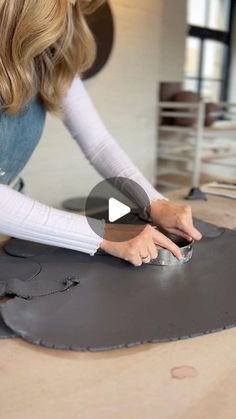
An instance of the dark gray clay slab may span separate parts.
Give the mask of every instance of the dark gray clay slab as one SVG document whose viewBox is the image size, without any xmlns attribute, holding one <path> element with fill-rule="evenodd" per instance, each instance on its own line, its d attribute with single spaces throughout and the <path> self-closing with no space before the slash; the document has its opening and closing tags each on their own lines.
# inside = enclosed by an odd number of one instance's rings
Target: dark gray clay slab
<svg viewBox="0 0 236 419">
<path fill-rule="evenodd" d="M 16 337 L 17 335 L 16 333 L 6 326 L 2 318 L 1 311 L 1 304 L 0 306 L 0 339 L 4 339 Z"/>
<path fill-rule="evenodd" d="M 164 267 L 148 265 L 136 268 L 117 258 L 98 255 L 93 257 L 61 249 L 56 254 L 39 256 L 40 263 L 45 264 L 44 274 L 46 279 L 49 262 L 54 265 L 55 269 L 51 269 L 49 274 L 56 278 L 60 275 L 59 261 L 69 268 L 77 269 L 81 283 L 65 292 L 28 300 L 16 298 L 6 303 L 2 310 L 4 320 L 8 326 L 30 342 L 56 348 L 97 351 L 130 346 L 147 342 L 156 342 L 187 338 L 221 330 L 236 325 L 236 231 L 226 230 L 218 238 L 206 238 L 195 244 L 193 258 L 188 264 Z"/>
<path fill-rule="evenodd" d="M 29 260 L 25 261 L 18 258 L 11 257 L 7 256 L 0 256 L 0 296 L 1 294 L 1 285 L 3 285 L 4 281 L 8 281 L 8 280 L 16 277 L 20 280 L 24 281 L 25 280 L 31 280 L 39 274 L 41 270 L 41 266 L 38 262 Z"/>
<path fill-rule="evenodd" d="M 195 218 L 194 221 L 194 226 L 202 233 L 203 237 L 208 238 L 216 238 L 223 234 L 225 230 L 225 228 L 214 225 Z"/>
<path fill-rule="evenodd" d="M 31 298 L 37 296 L 41 296 L 64 291 L 77 284 L 77 273 L 78 269 L 74 270 L 68 266 L 64 268 L 64 263 L 57 262 L 59 272 L 57 276 L 54 275 L 54 267 L 50 264 L 44 263 L 43 270 L 42 269 L 41 264 L 34 260 L 27 260 L 5 256 L 2 257 L 0 257 L 0 296 L 11 295 L 15 295 L 24 298 Z"/>
</svg>

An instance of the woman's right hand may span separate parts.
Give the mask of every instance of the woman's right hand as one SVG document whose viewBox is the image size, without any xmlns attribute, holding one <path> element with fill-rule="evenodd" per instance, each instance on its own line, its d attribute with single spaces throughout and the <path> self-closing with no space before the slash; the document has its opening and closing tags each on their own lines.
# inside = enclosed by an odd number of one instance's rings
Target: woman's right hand
<svg viewBox="0 0 236 419">
<path fill-rule="evenodd" d="M 105 236 L 99 247 L 107 253 L 111 255 L 125 260 L 136 266 L 140 266 L 144 263 L 148 263 L 152 260 L 156 259 L 158 255 L 158 249 L 163 248 L 170 250 L 179 261 L 182 257 L 179 247 L 163 234 L 154 227 L 150 225 L 142 226 L 144 225 L 130 225 L 106 224 L 105 232 Z"/>
</svg>

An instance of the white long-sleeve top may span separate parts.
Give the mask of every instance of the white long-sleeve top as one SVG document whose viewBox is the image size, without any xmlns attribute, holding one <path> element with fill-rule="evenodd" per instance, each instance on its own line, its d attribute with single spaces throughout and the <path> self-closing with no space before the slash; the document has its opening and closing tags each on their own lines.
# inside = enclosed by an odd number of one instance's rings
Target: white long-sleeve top
<svg viewBox="0 0 236 419">
<path fill-rule="evenodd" d="M 40 203 L 14 190 L 8 186 L 0 184 L 0 233 L 22 239 L 81 251 L 93 255 L 98 249 L 104 233 L 104 221 L 97 221 L 97 227 L 98 235 L 92 230 L 85 216 L 78 215 L 59 210 Z M 132 179 L 142 187 L 148 196 L 150 203 L 158 199 L 164 198 L 160 193 L 156 191 L 123 151 L 107 130 L 96 110 L 80 78 L 76 77 L 62 101 L 62 106 L 64 113 L 64 123 L 82 150 L 89 161 L 104 178 L 119 177 Z M 135 190 L 128 186 L 127 194 L 136 203 L 142 205 Z"/>
</svg>

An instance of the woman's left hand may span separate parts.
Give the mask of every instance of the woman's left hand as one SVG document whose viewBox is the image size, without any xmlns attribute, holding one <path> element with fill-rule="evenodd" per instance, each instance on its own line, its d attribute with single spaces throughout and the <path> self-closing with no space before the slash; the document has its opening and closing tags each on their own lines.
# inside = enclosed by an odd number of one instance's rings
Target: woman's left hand
<svg viewBox="0 0 236 419">
<path fill-rule="evenodd" d="M 177 235 L 186 239 L 190 241 L 193 240 L 200 240 L 202 237 L 201 233 L 194 227 L 193 223 L 192 214 L 192 208 L 188 205 L 182 205 L 168 201 L 164 200 L 157 200 L 150 205 L 149 210 L 152 220 L 155 224 L 160 226 L 164 229 L 170 233 Z"/>
</svg>

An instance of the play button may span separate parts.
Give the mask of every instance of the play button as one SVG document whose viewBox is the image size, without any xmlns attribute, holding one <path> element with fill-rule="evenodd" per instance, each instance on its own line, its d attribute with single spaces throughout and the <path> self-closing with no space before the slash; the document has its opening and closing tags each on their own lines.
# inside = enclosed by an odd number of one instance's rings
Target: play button
<svg viewBox="0 0 236 419">
<path fill-rule="evenodd" d="M 114 222 L 118 220 L 131 212 L 131 208 L 114 198 L 110 198 L 109 201 L 109 208 L 108 212 L 109 216 L 109 220 L 110 222 Z"/>
<path fill-rule="evenodd" d="M 112 178 L 106 179 L 98 183 L 91 191 L 86 201 L 85 210 L 85 214 L 87 218 L 87 222 L 95 233 L 102 237 L 103 228 L 101 232 L 101 224 L 96 220 L 105 220 L 106 223 L 118 224 L 120 225 L 129 224 L 129 228 L 133 230 L 132 225 L 134 224 L 138 224 L 145 227 L 146 223 L 137 215 L 143 212 L 143 209 L 149 205 L 149 200 L 147 195 L 143 189 L 135 182 L 126 178 L 118 177 L 116 178 Z M 123 240 L 115 240 L 119 242 Z"/>
</svg>

